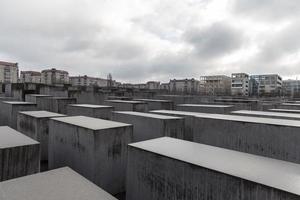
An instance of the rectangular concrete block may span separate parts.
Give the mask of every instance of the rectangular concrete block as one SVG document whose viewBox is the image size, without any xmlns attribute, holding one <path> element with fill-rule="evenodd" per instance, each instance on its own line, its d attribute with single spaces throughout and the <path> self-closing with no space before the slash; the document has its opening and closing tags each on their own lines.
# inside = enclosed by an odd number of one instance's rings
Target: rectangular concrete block
<svg viewBox="0 0 300 200">
<path fill-rule="evenodd" d="M 96 118 L 104 119 L 108 120 L 111 119 L 112 111 L 115 109 L 111 106 L 103 105 L 83 104 L 69 104 L 67 107 L 67 114 L 70 116 L 81 116 L 79 115 L 86 116 Z"/>
<path fill-rule="evenodd" d="M 72 104 L 76 104 L 76 98 L 58 97 L 48 97 L 44 98 L 41 98 L 37 99 L 37 108 L 40 110 L 44 110 L 57 113 L 63 114 L 67 114 L 67 105 Z"/>
<path fill-rule="evenodd" d="M 146 102 L 138 101 L 134 101 L 116 100 L 106 100 L 105 103 L 106 104 L 114 107 L 115 109 L 115 111 L 130 111 L 143 112 L 147 112 L 148 110 L 148 106 Z"/>
<path fill-rule="evenodd" d="M 37 103 L 37 99 L 41 98 L 50 97 L 51 97 L 51 95 L 37 94 L 26 94 L 25 96 L 25 100 L 26 102 L 30 102 Z"/>
<path fill-rule="evenodd" d="M 65 115 L 50 112 L 46 111 L 26 111 L 24 112 L 19 112 L 18 116 L 17 125 L 17 130 L 31 138 L 39 142 L 40 142 L 41 150 L 41 160 L 43 161 L 47 161 L 48 159 L 48 149 L 49 137 L 48 139 L 49 131 L 49 119 L 55 117 L 64 117 Z"/>
<path fill-rule="evenodd" d="M 235 109 L 233 105 L 223 105 L 205 104 L 180 104 L 176 106 L 176 110 L 183 111 L 195 112 L 208 113 L 213 113 L 222 114 L 229 113 Z"/>
<path fill-rule="evenodd" d="M 17 118 L 18 112 L 23 111 L 33 111 L 37 109 L 36 104 L 30 102 L 12 101 L 5 101 L 1 102 L 0 100 L 0 126 L 9 126 L 14 129 L 17 129 Z"/>
<path fill-rule="evenodd" d="M 142 101 L 147 103 L 148 105 L 148 110 L 162 110 L 160 109 L 167 110 L 173 110 L 174 108 L 174 104 L 171 100 L 167 100 L 151 99 L 135 99 L 138 101 Z"/>
<path fill-rule="evenodd" d="M 38 173 L 40 169 L 40 146 L 38 142 L 6 126 L 1 126 L 0 129 L 0 182 L 2 181 L 11 179 L 27 175 Z M 0 200 L 1 198 L 1 186 L 0 188 Z"/>
<path fill-rule="evenodd" d="M 283 103 L 276 106 L 277 109 L 289 109 L 296 110 L 300 110 L 300 104 L 298 103 Z"/>
<path fill-rule="evenodd" d="M 0 183 L 0 194 L 1 200 L 118 200 L 112 196 L 86 179 L 69 168 L 67 167 L 32 175 L 23 177 L 3 182 Z"/>
<path fill-rule="evenodd" d="M 50 169 L 66 166 L 70 167 L 103 189 L 114 195 L 125 191 L 125 181 L 127 154 L 127 146 L 132 140 L 132 133 L 133 129 L 132 125 L 122 123 L 99 119 L 81 116 L 54 118 L 50 119 L 49 142 L 49 165 Z"/>
<path fill-rule="evenodd" d="M 108 100 L 130 100 L 128 101 L 132 100 L 132 97 L 122 96 L 108 96 Z"/>
<path fill-rule="evenodd" d="M 296 113 L 300 114 L 300 109 L 298 110 L 299 109 L 294 110 L 296 109 L 269 109 L 269 111 L 276 112 L 292 113 Z"/>
<path fill-rule="evenodd" d="M 231 112 L 231 114 L 243 116 L 263 117 L 268 118 L 283 119 L 296 120 L 300 120 L 300 112 L 299 114 L 295 113 L 291 113 L 277 112 L 257 111 L 243 110 L 238 110 L 240 111 L 235 111 Z"/>
<path fill-rule="evenodd" d="M 253 154 L 291 162 L 300 163 L 300 147 L 299 143 L 300 139 L 300 120 L 274 119 L 270 118 L 254 117 L 229 115 L 213 114 L 208 114 L 179 111 L 166 111 L 155 111 L 154 113 L 166 114 L 168 115 L 173 114 L 177 116 L 188 116 L 191 120 L 185 123 L 190 131 L 185 135 L 184 139 L 191 141 L 230 149 Z"/>
<path fill-rule="evenodd" d="M 300 178 L 300 165 L 282 161 L 244 153 L 186 141 L 166 137 L 132 144 L 129 145 L 129 151 L 127 171 L 127 199 L 134 200 L 167 200 L 171 199 L 190 200 L 264 200 L 293 200 L 300 199 L 300 185 L 297 183 Z"/>
<path fill-rule="evenodd" d="M 133 142 L 143 141 L 146 140 L 166 136 L 178 138 L 182 138 L 184 133 L 184 119 L 180 117 L 168 116 L 161 115 L 149 113 L 145 113 L 128 111 L 114 111 L 112 117 L 112 119 L 115 121 L 131 124 L 133 125 Z"/>
</svg>

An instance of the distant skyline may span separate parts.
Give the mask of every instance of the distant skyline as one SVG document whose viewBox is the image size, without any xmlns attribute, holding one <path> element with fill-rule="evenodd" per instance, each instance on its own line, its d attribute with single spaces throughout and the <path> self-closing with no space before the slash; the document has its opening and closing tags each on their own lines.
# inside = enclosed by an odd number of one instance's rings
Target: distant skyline
<svg viewBox="0 0 300 200">
<path fill-rule="evenodd" d="M 117 81 L 138 83 L 153 80 L 164 82 L 174 78 L 198 78 L 203 75 L 215 75 L 242 72 L 250 74 L 262 74 L 277 73 L 286 79 L 300 77 L 300 42 L 299 38 L 300 26 L 300 1 L 292 0 L 184 0 L 177 1 L 171 0 L 83 0 L 28 0 L 24 1 L 12 0 L 0 0 L 0 60 L 18 62 L 21 70 L 41 70 L 53 67 L 68 71 L 71 76 L 78 75 L 85 75 L 105 78 L 110 72 Z"/>
</svg>

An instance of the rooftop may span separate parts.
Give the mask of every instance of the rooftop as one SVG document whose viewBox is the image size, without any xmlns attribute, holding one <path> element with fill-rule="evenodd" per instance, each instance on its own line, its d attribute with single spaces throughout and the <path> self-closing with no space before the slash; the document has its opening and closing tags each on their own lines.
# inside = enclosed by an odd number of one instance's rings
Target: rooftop
<svg viewBox="0 0 300 200">
<path fill-rule="evenodd" d="M 114 108 L 111 106 L 105 105 L 101 105 L 87 104 L 69 104 L 68 106 L 78 107 L 89 108 Z"/>
<path fill-rule="evenodd" d="M 109 194 L 86 179 L 69 168 L 65 167 L 45 172 L 27 176 L 2 182 L 0 184 L 0 194 L 1 200 L 15 200 L 19 199 L 26 200 L 52 200 L 56 199 L 65 200 L 82 200 L 86 199 L 91 200 L 118 200 Z"/>
<path fill-rule="evenodd" d="M 69 124 L 85 128 L 95 130 L 107 129 L 114 128 L 122 127 L 127 126 L 131 126 L 133 125 L 118 122 L 106 120 L 95 118 L 83 116 L 73 116 L 69 117 L 64 117 L 56 118 L 52 118 L 53 120 Z"/>
<path fill-rule="evenodd" d="M 17 67 L 18 65 L 18 63 L 14 63 L 10 62 L 0 61 L 0 65 L 10 66 Z"/>
<path fill-rule="evenodd" d="M 150 113 L 135 112 L 133 111 L 115 111 L 112 113 L 118 113 L 127 115 L 131 115 L 143 117 L 153 118 L 160 119 L 183 119 L 180 117 L 176 117 L 172 116 L 162 115 Z"/>
<path fill-rule="evenodd" d="M 225 149 L 207 145 L 195 143 L 187 141 L 166 137 L 160 138 L 137 143 L 131 144 L 129 146 L 133 147 L 171 158 L 188 163 L 240 178 L 265 185 L 274 188 L 295 194 L 300 195 L 300 165 L 292 163 L 249 154 Z"/>
<path fill-rule="evenodd" d="M 233 105 L 222 105 L 206 104 L 180 104 L 176 106 L 189 107 L 205 107 L 220 108 L 226 108 L 233 107 Z"/>
<path fill-rule="evenodd" d="M 25 115 L 26 115 L 37 118 L 49 118 L 58 117 L 62 117 L 67 116 L 62 114 L 56 113 L 45 111 L 22 111 L 24 112 L 19 112 L 21 113 Z"/>
<path fill-rule="evenodd" d="M 296 120 L 279 119 L 267 118 L 261 118 L 249 116 L 228 115 L 222 114 L 210 114 L 206 113 L 188 112 L 183 111 L 163 110 L 158 110 L 154 111 L 150 111 L 156 113 L 171 115 L 186 116 L 191 116 L 195 117 L 211 119 L 222 120 L 235 121 L 252 123 L 267 124 L 281 126 L 283 126 L 300 127 L 300 121 Z"/>
<path fill-rule="evenodd" d="M 32 139 L 17 131 L 7 126 L 0 126 L 0 149 L 13 147 L 20 146 L 30 145 L 39 144 L 38 142 Z"/>
</svg>

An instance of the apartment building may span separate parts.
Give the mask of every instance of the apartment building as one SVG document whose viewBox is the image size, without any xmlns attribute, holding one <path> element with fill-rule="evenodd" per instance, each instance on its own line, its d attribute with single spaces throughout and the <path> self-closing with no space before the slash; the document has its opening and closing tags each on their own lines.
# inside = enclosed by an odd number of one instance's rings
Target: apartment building
<svg viewBox="0 0 300 200">
<path fill-rule="evenodd" d="M 169 85 L 169 90 L 171 93 L 188 94 L 196 94 L 200 92 L 200 81 L 193 78 L 191 79 L 185 79 L 175 80 L 177 79 L 170 80 Z"/>
<path fill-rule="evenodd" d="M 44 70 L 41 72 L 41 83 L 49 85 L 54 85 L 69 84 L 69 73 L 66 71 L 62 70 L 58 70 L 54 68 L 50 69 Z"/>
<path fill-rule="evenodd" d="M 82 76 L 73 76 L 69 78 L 72 86 L 90 86 L 107 87 L 108 85 L 108 80 L 106 79 L 98 78 L 94 77 L 90 77 L 86 75 Z"/>
<path fill-rule="evenodd" d="M 257 90 L 253 89 L 253 94 L 255 94 L 259 96 L 280 96 L 282 92 L 282 78 L 277 74 L 268 74 L 264 75 L 253 75 L 251 76 L 251 80 L 257 84 Z"/>
<path fill-rule="evenodd" d="M 233 73 L 231 76 L 231 95 L 234 96 L 249 96 L 249 81 L 250 83 L 249 75 L 245 73 Z"/>
<path fill-rule="evenodd" d="M 14 63 L 2 61 L 0 61 L 0 83 L 16 83 L 18 82 L 19 70 L 18 63 Z"/>
<path fill-rule="evenodd" d="M 146 84 L 147 89 L 154 90 L 156 90 L 160 89 L 160 82 L 156 81 L 148 81 Z"/>
<path fill-rule="evenodd" d="M 231 93 L 231 78 L 227 76 L 223 75 L 218 75 L 214 76 L 202 76 L 200 77 L 201 87 L 201 94 L 211 96 L 223 96 L 230 95 Z"/>
<path fill-rule="evenodd" d="M 284 96 L 293 97 L 300 97 L 300 80 L 284 80 L 282 86 L 282 91 Z"/>
<path fill-rule="evenodd" d="M 20 74 L 20 82 L 23 83 L 41 83 L 41 73 L 36 71 L 21 71 Z"/>
</svg>

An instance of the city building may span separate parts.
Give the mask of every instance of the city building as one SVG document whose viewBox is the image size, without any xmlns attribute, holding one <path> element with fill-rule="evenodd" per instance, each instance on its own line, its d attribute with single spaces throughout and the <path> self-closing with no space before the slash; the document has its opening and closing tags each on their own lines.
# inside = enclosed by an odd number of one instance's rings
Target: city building
<svg viewBox="0 0 300 200">
<path fill-rule="evenodd" d="M 18 82 L 18 78 L 19 72 L 18 63 L 14 63 L 8 62 L 0 61 L 0 83 L 16 83 Z"/>
<path fill-rule="evenodd" d="M 231 93 L 231 78 L 227 76 L 223 75 L 218 75 L 214 76 L 202 76 L 200 77 L 201 87 L 201 94 L 205 95 L 214 96 L 230 95 Z"/>
<path fill-rule="evenodd" d="M 157 90 L 160 89 L 160 82 L 154 81 L 148 81 L 146 84 L 147 89 L 153 90 Z"/>
<path fill-rule="evenodd" d="M 169 91 L 170 90 L 169 83 L 161 83 L 159 88 L 160 90 L 164 90 Z"/>
<path fill-rule="evenodd" d="M 195 94 L 199 93 L 200 85 L 200 81 L 193 78 L 191 79 L 187 79 L 175 80 L 177 79 L 170 80 L 169 85 L 169 90 L 171 93 L 188 94 Z"/>
<path fill-rule="evenodd" d="M 280 96 L 282 92 L 282 78 L 277 74 L 267 74 L 265 75 L 253 75 L 251 76 L 252 82 L 256 82 L 257 86 L 257 90 L 253 89 L 253 93 L 254 95 L 263 96 Z"/>
<path fill-rule="evenodd" d="M 285 96 L 292 97 L 300 97 L 300 80 L 284 80 L 282 86 L 283 95 Z"/>
<path fill-rule="evenodd" d="M 20 76 L 20 82 L 23 83 L 41 83 L 41 73 L 36 71 L 21 71 Z"/>
<path fill-rule="evenodd" d="M 59 70 L 58 70 L 54 68 L 50 69 L 44 70 L 41 72 L 41 83 L 49 85 L 54 85 L 69 84 L 69 75 L 67 71 Z"/>
<path fill-rule="evenodd" d="M 106 79 L 91 77 L 84 75 L 86 76 L 73 76 L 69 78 L 70 80 L 70 84 L 73 86 L 91 86 L 106 87 L 108 86 L 108 82 L 107 79 Z"/>
<path fill-rule="evenodd" d="M 249 79 L 249 75 L 245 73 L 233 73 L 231 76 L 231 95 L 234 96 L 249 96 L 249 84 L 250 80 Z"/>
</svg>

